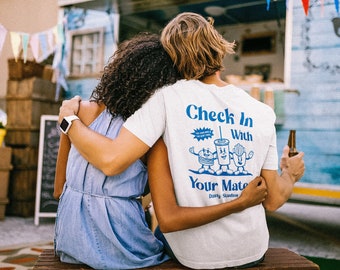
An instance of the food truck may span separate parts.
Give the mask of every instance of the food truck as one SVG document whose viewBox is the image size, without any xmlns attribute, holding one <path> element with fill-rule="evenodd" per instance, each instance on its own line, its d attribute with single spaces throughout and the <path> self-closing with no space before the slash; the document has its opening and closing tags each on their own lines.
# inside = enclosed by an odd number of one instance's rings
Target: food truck
<svg viewBox="0 0 340 270">
<path fill-rule="evenodd" d="M 101 1 L 89 0 L 85 1 L 59 0 L 61 19 L 67 20 L 66 38 L 68 51 L 67 66 L 69 74 L 64 73 L 67 83 L 67 95 L 72 96 L 78 94 L 87 98 L 97 82 L 98 74 L 113 51 L 117 43 L 141 31 L 159 32 L 168 20 L 179 12 L 190 11 L 214 18 L 216 27 L 222 35 L 230 41 L 235 40 L 237 46 L 235 55 L 226 57 L 225 68 L 221 76 L 226 80 L 242 87 L 250 93 L 273 107 L 277 115 L 277 140 L 279 155 L 288 138 L 289 130 L 296 129 L 297 149 L 304 152 L 306 171 L 302 179 L 297 183 L 291 200 L 306 203 L 340 205 L 340 27 L 339 0 L 313 0 L 235 1 L 173 1 Z M 81 45 L 87 42 L 88 59 L 83 57 Z"/>
</svg>

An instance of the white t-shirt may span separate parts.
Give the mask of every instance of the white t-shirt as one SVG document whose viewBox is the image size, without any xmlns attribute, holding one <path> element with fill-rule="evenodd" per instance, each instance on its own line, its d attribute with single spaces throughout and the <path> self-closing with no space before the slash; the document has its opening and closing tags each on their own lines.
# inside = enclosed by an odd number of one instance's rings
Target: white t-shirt
<svg viewBox="0 0 340 270">
<path fill-rule="evenodd" d="M 230 201 L 238 197 L 249 182 L 260 174 L 261 169 L 277 170 L 278 160 L 276 144 L 275 115 L 270 107 L 254 99 L 243 90 L 232 85 L 221 87 L 210 85 L 194 80 L 182 80 L 173 85 L 165 87 L 159 90 L 132 116 L 123 125 L 146 144 L 152 146 L 162 135 L 167 146 L 171 171 L 174 183 L 177 201 L 180 206 L 208 206 Z M 242 265 L 260 259 L 267 250 L 269 237 L 263 205 L 259 205 L 247 209 L 239 213 L 232 214 L 214 222 L 200 227 L 164 234 L 178 260 L 184 265 L 193 268 L 221 268 Z"/>
</svg>

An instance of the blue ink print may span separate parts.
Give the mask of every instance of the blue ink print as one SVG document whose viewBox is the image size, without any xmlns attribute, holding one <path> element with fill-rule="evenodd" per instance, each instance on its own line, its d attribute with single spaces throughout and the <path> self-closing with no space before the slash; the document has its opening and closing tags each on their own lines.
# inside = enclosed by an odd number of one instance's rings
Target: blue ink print
<svg viewBox="0 0 340 270">
<path fill-rule="evenodd" d="M 201 167 L 196 170 L 190 169 L 191 172 L 198 174 L 220 175 L 224 176 L 253 175 L 245 169 L 247 161 L 253 157 L 254 153 L 255 152 L 251 151 L 247 154 L 246 148 L 239 143 L 237 143 L 233 148 L 231 153 L 230 148 L 230 142 L 228 138 L 223 138 L 222 134 L 221 127 L 219 127 L 220 137 L 213 141 L 215 148 L 215 153 L 206 147 L 201 149 L 197 152 L 195 151 L 193 146 L 189 148 L 189 152 L 194 155 L 198 157 L 198 162 Z M 198 141 L 210 138 L 213 136 L 213 131 L 207 128 L 198 128 L 192 133 Z M 231 169 L 232 162 L 236 168 Z"/>
<path fill-rule="evenodd" d="M 206 139 L 208 139 L 212 138 L 214 134 L 213 135 L 213 131 L 209 128 L 198 128 L 194 130 L 195 131 L 190 134 L 194 135 L 194 138 L 198 140 L 198 141 Z"/>
<path fill-rule="evenodd" d="M 214 160 L 216 159 L 216 154 L 209 150 L 204 148 L 200 150 L 200 151 L 196 153 L 194 150 L 194 147 L 189 148 L 189 152 L 197 156 L 198 156 L 198 161 L 201 165 L 201 167 L 202 168 L 198 169 L 198 173 L 203 174 L 201 173 L 207 172 L 210 174 L 214 174 L 214 170 L 211 168 L 214 164 Z"/>
<path fill-rule="evenodd" d="M 246 149 L 239 143 L 235 145 L 233 149 L 233 156 L 232 158 L 237 169 L 234 173 L 235 175 L 244 174 L 242 175 L 250 174 L 245 169 L 246 162 L 253 157 L 254 153 L 253 151 L 250 151 L 247 157 L 246 153 Z"/>
<path fill-rule="evenodd" d="M 222 138 L 214 140 L 214 142 L 216 149 L 217 158 L 219 166 L 219 168 L 216 172 L 217 175 L 221 175 L 223 173 L 231 174 L 234 172 L 233 171 L 229 169 L 230 161 L 230 157 L 229 144 L 230 144 L 229 140 L 224 138 Z"/>
<path fill-rule="evenodd" d="M 228 139 L 224 138 L 223 139 L 221 127 L 219 127 L 220 138 L 215 140 L 214 141 L 215 146 L 217 155 L 218 165 L 219 163 L 219 168 L 216 172 L 217 175 L 221 175 L 222 173 L 231 174 L 233 173 L 233 171 L 229 169 L 230 161 L 230 153 L 231 155 L 229 148 L 230 143 Z"/>
</svg>

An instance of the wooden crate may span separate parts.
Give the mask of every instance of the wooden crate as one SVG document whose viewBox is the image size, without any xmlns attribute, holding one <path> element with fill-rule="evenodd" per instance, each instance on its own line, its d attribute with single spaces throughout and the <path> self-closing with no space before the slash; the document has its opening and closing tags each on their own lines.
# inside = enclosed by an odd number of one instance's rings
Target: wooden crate
<svg viewBox="0 0 340 270">
<path fill-rule="evenodd" d="M 14 146 L 19 147 L 19 146 L 24 147 L 26 146 L 37 147 L 39 146 L 39 128 L 7 128 L 7 133 L 5 139 L 5 141 L 6 145 L 14 147 Z"/>
<path fill-rule="evenodd" d="M 13 167 L 10 167 L 6 168 L 0 168 L 0 200 L 6 198 L 7 198 L 8 194 L 9 181 L 10 171 L 12 168 Z"/>
<path fill-rule="evenodd" d="M 12 59 L 8 59 L 8 64 L 9 78 L 13 80 L 20 80 L 26 78 L 32 77 L 34 76 L 41 77 L 43 72 L 44 66 L 34 61 L 27 60 L 25 64 L 24 59 L 16 59 L 18 60 Z"/>
<path fill-rule="evenodd" d="M 0 220 L 4 220 L 5 217 L 6 207 L 9 201 L 8 198 L 0 198 Z"/>
<path fill-rule="evenodd" d="M 11 164 L 11 162 L 12 148 L 8 147 L 1 147 L 0 145 L 0 169 L 3 168 L 8 168 Z"/>
<path fill-rule="evenodd" d="M 58 115 L 61 102 L 46 101 L 38 99 L 28 98 L 13 98 L 7 96 L 6 100 L 7 124 L 7 130 L 14 128 L 27 128 L 40 129 L 40 121 L 41 115 Z"/>
<path fill-rule="evenodd" d="M 35 199 L 25 200 L 12 200 L 10 199 L 9 203 L 7 206 L 6 211 L 6 215 L 18 216 L 23 217 L 32 217 L 34 216 L 35 206 Z"/>
<path fill-rule="evenodd" d="M 18 81 L 14 80 L 7 80 L 7 98 L 32 98 L 40 100 L 49 101 L 54 101 L 62 99 L 62 93 L 59 93 L 59 95 L 56 99 L 56 84 L 51 82 L 51 81 L 35 77 L 31 78 Z"/>
<path fill-rule="evenodd" d="M 39 148 L 37 147 L 33 147 L 27 146 L 29 147 L 12 147 L 12 165 L 16 168 L 38 167 L 38 160 Z"/>
<path fill-rule="evenodd" d="M 18 201 L 35 199 L 36 193 L 37 171 L 37 167 L 33 168 L 19 169 L 14 167 L 10 174 L 9 193 L 9 198 L 14 201 Z"/>
</svg>

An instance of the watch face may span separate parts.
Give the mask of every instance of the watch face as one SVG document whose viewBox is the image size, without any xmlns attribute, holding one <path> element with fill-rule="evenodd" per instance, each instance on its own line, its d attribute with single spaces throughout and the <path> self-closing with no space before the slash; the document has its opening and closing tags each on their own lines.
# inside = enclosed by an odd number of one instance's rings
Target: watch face
<svg viewBox="0 0 340 270">
<path fill-rule="evenodd" d="M 68 126 L 69 126 L 69 123 L 64 119 L 63 119 L 60 125 L 60 128 L 65 132 L 66 131 Z"/>
</svg>

